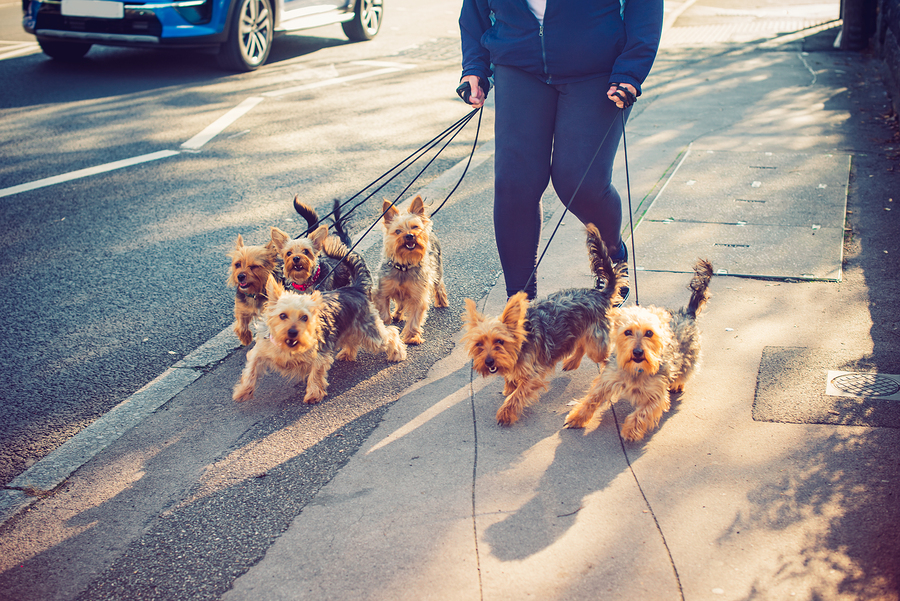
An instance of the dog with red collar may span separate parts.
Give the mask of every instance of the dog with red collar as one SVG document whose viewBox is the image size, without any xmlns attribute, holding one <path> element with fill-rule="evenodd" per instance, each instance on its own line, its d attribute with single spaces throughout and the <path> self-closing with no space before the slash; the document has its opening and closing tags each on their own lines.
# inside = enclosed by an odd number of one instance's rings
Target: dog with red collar
<svg viewBox="0 0 900 601">
<path fill-rule="evenodd" d="M 370 297 L 373 285 L 371 276 L 362 257 L 348 248 L 352 241 L 343 226 L 337 200 L 333 212 L 336 235 L 330 235 L 328 225 L 320 222 L 316 211 L 295 197 L 294 208 L 308 223 L 309 234 L 293 239 L 285 232 L 276 227 L 271 227 L 271 242 L 277 251 L 281 266 L 282 282 L 286 290 L 301 293 L 311 293 L 316 290 L 328 291 L 347 286 L 356 279 Z M 353 254 L 353 269 L 346 258 Z"/>
</svg>

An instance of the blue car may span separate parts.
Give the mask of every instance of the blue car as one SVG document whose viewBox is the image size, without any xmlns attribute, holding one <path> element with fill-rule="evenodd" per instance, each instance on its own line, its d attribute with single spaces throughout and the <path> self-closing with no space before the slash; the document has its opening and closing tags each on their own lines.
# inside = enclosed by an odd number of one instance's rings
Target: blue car
<svg viewBox="0 0 900 601">
<path fill-rule="evenodd" d="M 74 60 L 82 58 L 94 44 L 147 48 L 217 48 L 220 66 L 233 71 L 251 71 L 266 63 L 275 34 L 341 23 L 344 32 L 351 41 L 371 40 L 381 28 L 384 0 L 23 0 L 23 29 L 35 36 L 44 53 L 55 59 Z"/>
</svg>

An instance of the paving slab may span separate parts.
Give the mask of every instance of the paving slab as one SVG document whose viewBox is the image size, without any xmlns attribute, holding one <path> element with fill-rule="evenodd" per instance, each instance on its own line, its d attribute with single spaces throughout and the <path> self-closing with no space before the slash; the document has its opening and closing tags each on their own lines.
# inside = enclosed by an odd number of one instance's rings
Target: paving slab
<svg viewBox="0 0 900 601">
<path fill-rule="evenodd" d="M 764 152 L 737 152 L 690 149 L 679 163 L 662 190 L 642 216 L 634 234 L 641 247 L 640 267 L 652 271 L 690 272 L 695 255 L 711 260 L 720 274 L 803 279 L 840 280 L 850 164 L 850 155 Z"/>
</svg>

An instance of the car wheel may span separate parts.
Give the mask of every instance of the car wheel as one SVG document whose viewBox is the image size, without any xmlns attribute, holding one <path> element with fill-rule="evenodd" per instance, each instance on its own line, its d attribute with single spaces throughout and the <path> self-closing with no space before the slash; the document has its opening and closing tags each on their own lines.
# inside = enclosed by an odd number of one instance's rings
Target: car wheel
<svg viewBox="0 0 900 601">
<path fill-rule="evenodd" d="M 383 16 L 383 0 L 356 0 L 355 7 L 355 15 L 353 19 L 342 24 L 343 31 L 351 41 L 364 41 L 373 39 L 380 29 Z"/>
<path fill-rule="evenodd" d="M 83 58 L 92 46 L 90 43 L 47 40 L 38 40 L 39 45 L 44 53 L 54 59 L 65 61 L 75 61 Z"/>
<path fill-rule="evenodd" d="M 269 0 L 236 0 L 237 4 L 230 23 L 228 40 L 221 46 L 218 57 L 220 65 L 227 70 L 245 72 L 254 70 L 264 64 L 269 55 L 273 38 L 273 15 Z"/>
</svg>

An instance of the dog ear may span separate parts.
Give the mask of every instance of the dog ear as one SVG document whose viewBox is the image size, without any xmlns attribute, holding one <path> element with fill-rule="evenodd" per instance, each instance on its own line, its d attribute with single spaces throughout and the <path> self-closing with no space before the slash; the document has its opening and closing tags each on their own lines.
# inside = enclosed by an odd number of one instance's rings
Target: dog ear
<svg viewBox="0 0 900 601">
<path fill-rule="evenodd" d="M 235 248 L 239 249 L 243 247 L 244 247 L 244 243 L 243 238 L 241 234 L 238 234 L 235 244 Z"/>
<path fill-rule="evenodd" d="M 514 331 L 521 329 L 524 324 L 528 301 L 527 295 L 524 291 L 520 291 L 509 299 L 500 317 L 500 319 L 509 330 Z"/>
<path fill-rule="evenodd" d="M 399 211 L 396 207 L 392 205 L 391 201 L 386 199 L 383 201 L 383 205 L 382 209 L 384 214 L 384 220 L 385 224 L 389 224 L 393 220 L 399 215 Z"/>
<path fill-rule="evenodd" d="M 289 235 L 285 232 L 274 226 L 271 226 L 271 242 L 280 253 L 286 243 L 289 239 Z"/>
<path fill-rule="evenodd" d="M 269 274 L 266 284 L 266 295 L 269 301 L 277 301 L 285 291 L 282 285 L 280 285 L 273 275 Z"/>
<path fill-rule="evenodd" d="M 424 212 L 425 210 L 424 206 L 424 202 L 421 196 L 417 195 L 413 200 L 409 209 L 409 212 L 417 215 L 421 217 L 424 216 Z"/>
<path fill-rule="evenodd" d="M 328 225 L 322 224 L 313 232 L 308 237 L 312 243 L 314 248 L 317 253 L 321 251 L 328 236 Z"/>
<path fill-rule="evenodd" d="M 479 323 L 484 320 L 484 316 L 478 312 L 476 304 L 472 299 L 466 298 L 465 301 L 466 312 L 462 316 L 466 326 L 470 328 L 474 327 Z"/>
</svg>

